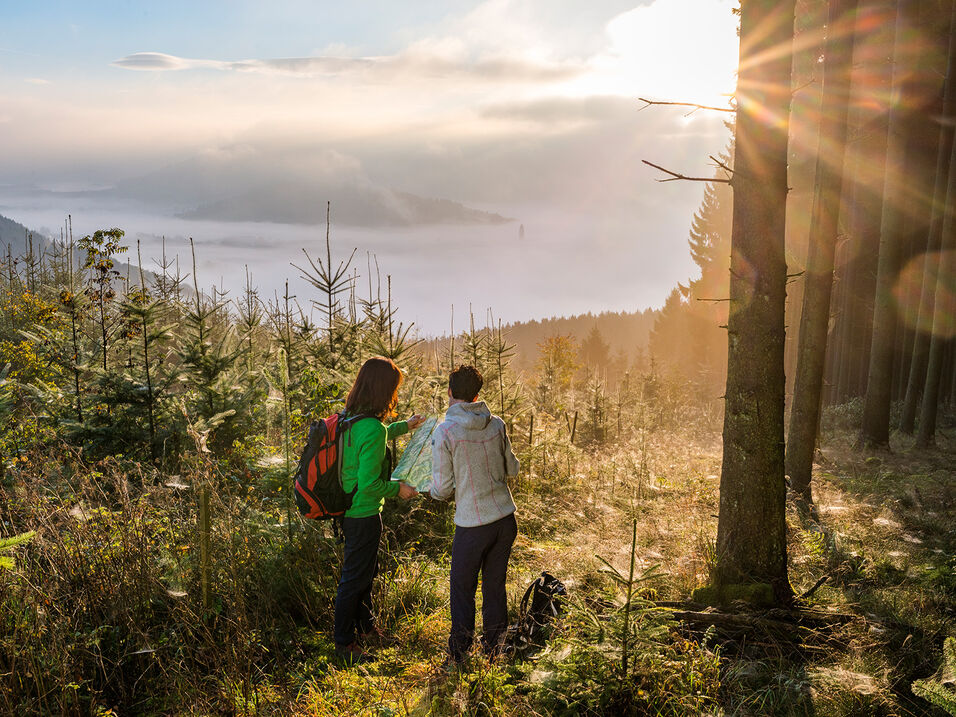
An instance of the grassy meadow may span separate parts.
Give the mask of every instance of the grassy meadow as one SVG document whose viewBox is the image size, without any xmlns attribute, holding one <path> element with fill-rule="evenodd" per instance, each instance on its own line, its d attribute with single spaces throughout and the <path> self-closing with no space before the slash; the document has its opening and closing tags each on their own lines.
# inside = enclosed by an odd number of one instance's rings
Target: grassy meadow
<svg viewBox="0 0 956 717">
<path fill-rule="evenodd" d="M 581 363 L 571 337 L 548 338 L 530 372 L 511 369 L 514 346 L 495 322 L 430 345 L 418 344 L 387 296 L 357 297 L 347 266 L 316 259 L 309 275 L 319 298 L 311 312 L 282 297 L 263 302 L 252 285 L 238 298 L 202 292 L 177 272 L 123 281 L 113 266 L 123 232 L 115 230 L 84 238 L 85 263 L 67 246 L 6 262 L 0 319 L 0 448 L 0 712 L 13 715 L 701 715 L 921 715 L 937 709 L 911 691 L 912 682 L 938 674 L 945 638 L 956 632 L 956 478 L 950 416 L 939 448 L 920 451 L 903 442 L 887 453 L 854 449 L 860 406 L 851 403 L 827 409 L 815 476 L 816 514 L 789 508 L 790 578 L 804 611 L 715 610 L 693 602 L 694 589 L 707 584 L 714 561 L 721 451 L 721 413 L 717 393 L 651 363 L 611 378 Z M 372 354 L 388 355 L 405 369 L 398 414 L 443 412 L 448 366 L 473 362 L 485 376 L 484 398 L 508 423 L 523 468 L 513 484 L 520 528 L 508 578 L 513 612 L 530 581 L 545 569 L 566 583 L 569 597 L 542 650 L 530 659 L 489 663 L 476 655 L 452 675 L 440 669 L 449 628 L 448 583 L 453 507 L 424 498 L 388 501 L 375 604 L 384 637 L 370 646 L 378 660 L 355 668 L 337 663 L 330 634 L 341 549 L 328 524 L 302 521 L 290 501 L 291 475 L 309 420 L 338 410 L 360 362 Z"/>
</svg>

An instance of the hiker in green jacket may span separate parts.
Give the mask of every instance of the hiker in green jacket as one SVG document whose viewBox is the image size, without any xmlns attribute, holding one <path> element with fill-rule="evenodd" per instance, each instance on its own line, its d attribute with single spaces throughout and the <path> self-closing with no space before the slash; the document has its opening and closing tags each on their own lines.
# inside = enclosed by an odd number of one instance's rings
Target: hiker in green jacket
<svg viewBox="0 0 956 717">
<path fill-rule="evenodd" d="M 336 654 L 351 665 L 371 659 L 356 642 L 356 631 L 362 638 L 377 634 L 371 607 L 371 589 L 378 567 L 378 549 L 382 531 L 381 511 L 386 497 L 413 498 L 418 492 L 406 483 L 390 482 L 390 462 L 386 459 L 387 441 L 419 427 L 424 419 L 418 415 L 384 426 L 383 421 L 394 416 L 402 374 L 394 362 L 387 358 L 373 357 L 363 364 L 347 397 L 345 411 L 346 418 L 361 416 L 352 422 L 344 438 L 341 475 L 344 492 L 350 493 L 355 489 L 352 505 L 343 518 L 344 557 L 335 604 L 334 638 Z"/>
</svg>

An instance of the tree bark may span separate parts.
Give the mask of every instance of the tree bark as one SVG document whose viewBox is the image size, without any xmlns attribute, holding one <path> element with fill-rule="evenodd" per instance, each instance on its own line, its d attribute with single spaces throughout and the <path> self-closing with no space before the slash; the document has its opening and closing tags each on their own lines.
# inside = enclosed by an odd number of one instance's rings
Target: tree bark
<svg viewBox="0 0 956 717">
<path fill-rule="evenodd" d="M 946 210 L 942 228 L 941 251 L 936 257 L 939 263 L 935 290 L 933 324 L 916 444 L 921 447 L 928 447 L 935 443 L 936 422 L 946 348 L 954 332 L 954 310 L 956 306 L 956 288 L 954 280 L 956 269 L 956 217 L 953 208 L 956 201 L 956 141 L 951 148 L 945 206 Z"/>
<path fill-rule="evenodd" d="M 737 583 L 769 583 L 778 602 L 790 601 L 792 594 L 787 578 L 784 460 L 784 363 L 786 268 L 784 248 L 787 191 L 787 157 L 795 0 L 743 0 L 740 9 L 740 56 L 738 76 L 735 157 L 732 185 L 734 194 L 728 334 L 728 365 L 715 577 L 716 588 Z"/>
<path fill-rule="evenodd" d="M 914 16 L 916 0 L 899 0 L 896 7 L 893 78 L 893 100 L 889 113 L 877 277 L 873 319 L 873 329 L 860 443 L 869 447 L 888 447 L 892 392 L 893 362 L 898 321 L 893 291 L 898 275 L 903 215 L 901 199 L 904 194 L 906 154 L 903 98 L 904 92 L 904 79 L 908 70 L 905 64 L 907 18 Z"/>
<path fill-rule="evenodd" d="M 792 489 L 808 502 L 812 501 L 811 486 L 812 461 L 817 437 L 830 314 L 830 306 L 842 189 L 853 50 L 852 20 L 858 0 L 829 0 L 828 32 L 823 65 L 823 94 L 815 175 L 815 182 L 798 349 L 798 357 L 786 454 L 786 470 L 790 477 Z"/>
<path fill-rule="evenodd" d="M 920 299 L 916 324 L 916 334 L 899 428 L 901 432 L 910 435 L 914 432 L 917 408 L 926 377 L 933 319 L 933 306 L 936 286 L 932 279 L 942 237 L 942 226 L 948 205 L 945 204 L 951 151 L 954 138 L 953 122 L 941 121 L 931 219 L 927 240 Z M 950 30 L 948 64 L 943 97 L 943 118 L 952 118 L 956 112 L 956 31 L 956 5 L 954 5 L 953 14 L 950 20 Z"/>
<path fill-rule="evenodd" d="M 949 376 L 948 386 L 946 392 L 945 399 L 948 405 L 952 405 L 956 396 L 956 356 L 953 347 L 952 342 L 950 342 L 948 360 L 948 370 L 944 375 Z"/>
</svg>

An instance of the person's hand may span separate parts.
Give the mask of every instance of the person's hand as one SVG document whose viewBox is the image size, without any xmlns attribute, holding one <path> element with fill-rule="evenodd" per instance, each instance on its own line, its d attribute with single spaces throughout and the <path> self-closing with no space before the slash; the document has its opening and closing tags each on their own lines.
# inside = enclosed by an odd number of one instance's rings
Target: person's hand
<svg viewBox="0 0 956 717">
<path fill-rule="evenodd" d="M 425 419 L 424 417 L 418 414 L 414 414 L 406 421 L 410 431 L 414 431 L 424 423 Z"/>
<path fill-rule="evenodd" d="M 414 497 L 418 494 L 417 490 L 402 481 L 399 485 L 398 497 L 404 500 L 408 500 Z"/>
</svg>

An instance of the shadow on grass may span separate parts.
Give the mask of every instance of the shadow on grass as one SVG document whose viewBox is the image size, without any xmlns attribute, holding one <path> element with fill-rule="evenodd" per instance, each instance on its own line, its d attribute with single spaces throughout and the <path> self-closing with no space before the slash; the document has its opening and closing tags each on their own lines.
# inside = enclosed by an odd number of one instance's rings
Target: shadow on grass
<svg viewBox="0 0 956 717">
<path fill-rule="evenodd" d="M 889 689 L 903 712 L 913 714 L 944 714 L 911 693 L 912 681 L 932 675 L 940 664 L 942 640 L 956 628 L 956 529 L 956 473 L 952 468 L 955 456 L 950 440 L 931 450 L 915 450 L 907 438 L 896 438 L 896 451 L 860 452 L 831 447 L 823 463 L 826 470 L 818 477 L 820 520 L 817 529 L 827 536 L 824 568 L 831 577 L 828 588 L 832 598 L 863 618 L 866 631 L 853 638 L 874 668 L 882 666 Z"/>
</svg>

